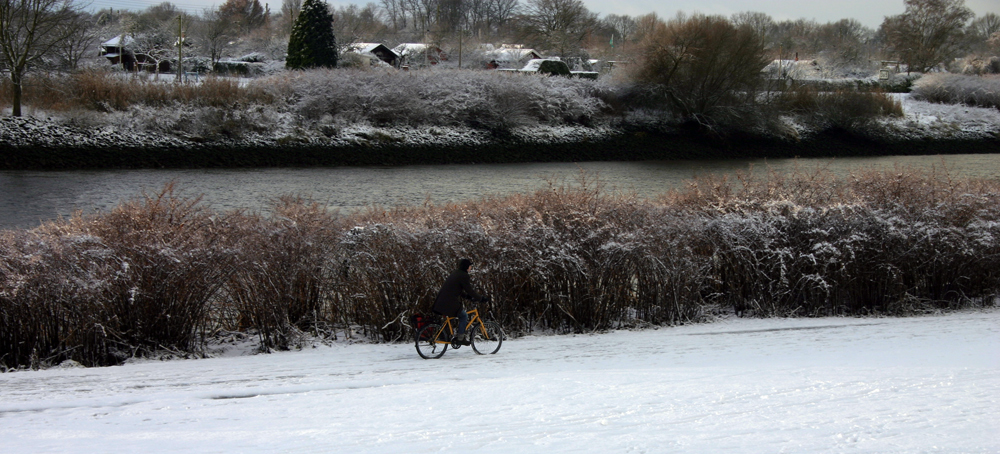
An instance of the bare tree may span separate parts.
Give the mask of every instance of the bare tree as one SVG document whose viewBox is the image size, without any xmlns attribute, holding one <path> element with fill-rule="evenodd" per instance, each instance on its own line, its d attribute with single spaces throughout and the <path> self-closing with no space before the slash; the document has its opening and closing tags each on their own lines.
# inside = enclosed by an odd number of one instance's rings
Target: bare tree
<svg viewBox="0 0 1000 454">
<path fill-rule="evenodd" d="M 680 15 L 667 23 L 660 21 L 642 43 L 644 58 L 637 75 L 640 81 L 656 84 L 663 88 L 668 104 L 680 119 L 710 127 L 716 123 L 741 120 L 754 100 L 762 78 L 761 70 L 769 62 L 759 37 L 750 27 L 737 27 L 722 17 L 696 15 L 690 18 Z"/>
<path fill-rule="evenodd" d="M 648 13 L 646 14 L 635 18 L 636 22 L 636 29 L 634 33 L 634 39 L 639 42 L 642 42 L 654 32 L 662 21 L 656 13 Z"/>
<path fill-rule="evenodd" d="M 208 54 L 213 65 L 220 60 L 233 32 L 232 24 L 216 10 L 212 9 L 206 9 L 203 13 L 200 21 L 197 22 L 194 31 L 198 39 L 202 51 Z"/>
<path fill-rule="evenodd" d="M 62 24 L 60 34 L 65 34 L 67 37 L 63 44 L 54 48 L 54 52 L 59 58 L 62 66 L 71 70 L 76 70 L 85 54 L 93 51 L 94 47 L 98 40 L 97 28 L 95 20 L 90 14 L 83 12 L 78 12 L 72 15 L 72 19 Z"/>
<path fill-rule="evenodd" d="M 230 22 L 241 35 L 248 35 L 253 31 L 267 24 L 270 14 L 269 7 L 261 5 L 260 0 L 227 0 L 219 9 L 220 15 Z"/>
<path fill-rule="evenodd" d="M 577 53 L 586 37 L 595 30 L 598 24 L 597 14 L 588 10 L 581 0 L 528 0 L 522 18 L 524 31 L 528 37 L 533 39 L 544 48 L 561 56 L 567 56 Z"/>
<path fill-rule="evenodd" d="M 966 23 L 974 16 L 973 12 L 965 7 L 964 0 L 905 0 L 905 11 L 901 15 L 886 17 L 881 27 L 889 45 L 911 71 L 924 72 L 938 65 L 959 53 L 963 44 Z"/>
<path fill-rule="evenodd" d="M 342 49 L 350 44 L 358 42 L 375 42 L 379 41 L 388 34 L 388 26 L 383 22 L 380 9 L 374 3 L 369 3 L 362 7 L 352 4 L 335 9 L 330 8 L 334 18 L 333 27 L 335 36 L 339 37 L 338 44 Z"/>
<path fill-rule="evenodd" d="M 969 24 L 970 33 L 976 37 L 984 40 L 988 39 L 994 33 L 1000 31 L 1000 15 L 991 12 L 975 19 Z"/>
<path fill-rule="evenodd" d="M 775 33 L 777 25 L 771 16 L 761 12 L 743 11 L 732 15 L 731 20 L 734 25 L 738 27 L 748 27 L 756 33 L 760 38 L 763 46 L 768 50 L 773 47 Z"/>
<path fill-rule="evenodd" d="M 505 29 L 510 22 L 519 6 L 518 0 L 487 0 L 487 4 L 488 14 L 487 18 L 488 28 L 491 32 L 499 34 L 503 33 Z"/>
<path fill-rule="evenodd" d="M 406 28 L 407 23 L 405 9 L 402 0 L 381 0 L 381 5 L 387 16 L 393 29 L 398 30 Z M 297 1 L 295 0 L 285 0 L 288 1 Z"/>
<path fill-rule="evenodd" d="M 621 49 L 627 42 L 633 38 L 637 29 L 638 25 L 635 19 L 627 15 L 622 15 L 610 14 L 604 18 L 602 22 L 611 30 L 613 34 L 610 42 L 614 43 L 615 38 L 619 39 L 616 48 Z"/>
<path fill-rule="evenodd" d="M 135 57 L 138 69 L 152 70 L 158 78 L 161 70 L 166 70 L 164 62 L 170 58 L 176 56 L 176 50 L 173 46 L 177 39 L 176 32 L 169 22 L 163 22 L 159 27 L 152 29 L 145 29 L 131 34 L 132 41 L 130 47 Z"/>
<path fill-rule="evenodd" d="M 969 40 L 973 51 L 981 53 L 992 53 L 988 41 L 995 33 L 1000 32 L 1000 15 L 993 13 L 988 13 L 973 20 L 969 25 L 968 30 Z"/>
<path fill-rule="evenodd" d="M 80 9 L 69 0 L 0 0 L 0 63 L 8 70 L 13 89 L 12 116 L 22 116 L 22 86 L 25 73 L 44 57 L 53 53 L 54 49 L 72 35 L 72 28 L 65 27 L 66 23 L 71 22 Z"/>
<path fill-rule="evenodd" d="M 301 0 L 283 0 L 279 16 L 280 22 L 278 29 L 280 34 L 286 34 L 290 35 L 293 27 L 301 10 L 302 4 Z"/>
<path fill-rule="evenodd" d="M 855 19 L 844 19 L 837 22 L 833 22 L 821 25 L 817 31 L 824 45 L 822 50 L 829 55 L 832 62 L 839 65 L 856 65 L 864 62 L 867 58 L 868 44 L 874 35 L 874 31 L 869 29 Z"/>
<path fill-rule="evenodd" d="M 824 44 L 818 33 L 820 25 L 812 20 L 799 19 L 795 20 L 788 20 L 775 23 L 773 30 L 773 36 L 768 42 L 770 46 L 769 50 L 777 52 L 777 58 L 783 58 L 793 57 L 796 53 L 810 54 L 818 52 L 824 48 Z"/>
</svg>

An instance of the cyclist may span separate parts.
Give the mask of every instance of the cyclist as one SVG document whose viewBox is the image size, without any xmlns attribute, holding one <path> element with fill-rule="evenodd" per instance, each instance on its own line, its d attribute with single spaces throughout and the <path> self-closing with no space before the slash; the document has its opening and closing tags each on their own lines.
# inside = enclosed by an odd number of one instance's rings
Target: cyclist
<svg viewBox="0 0 1000 454">
<path fill-rule="evenodd" d="M 468 322 L 468 316 L 459 298 L 485 302 L 490 299 L 477 293 L 472 286 L 470 276 L 468 272 L 472 265 L 472 260 L 464 258 L 458 261 L 458 268 L 449 275 L 440 289 L 433 306 L 433 311 L 437 314 L 452 317 L 458 317 L 458 331 L 454 342 L 460 345 L 470 345 L 466 335 L 466 326 Z"/>
</svg>

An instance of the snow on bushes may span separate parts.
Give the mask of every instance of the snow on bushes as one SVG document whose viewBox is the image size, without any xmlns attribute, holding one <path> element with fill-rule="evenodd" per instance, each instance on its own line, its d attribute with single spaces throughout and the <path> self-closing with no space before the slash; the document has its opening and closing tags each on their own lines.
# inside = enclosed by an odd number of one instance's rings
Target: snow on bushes
<svg viewBox="0 0 1000 454">
<path fill-rule="evenodd" d="M 948 104 L 964 104 L 970 106 L 1000 108 L 1000 76 L 977 76 L 943 73 L 936 73 L 926 75 L 917 81 L 911 94 L 915 99 Z"/>
<path fill-rule="evenodd" d="M 425 125 L 463 125 L 508 128 L 525 124 L 588 121 L 600 113 L 603 103 L 592 95 L 592 83 L 566 78 L 546 78 L 478 71 L 440 70 L 401 72 L 390 70 L 314 70 L 266 79 L 258 82 L 287 101 L 290 109 L 308 121 L 319 121 L 326 117 L 328 121 L 354 123 Z"/>
<path fill-rule="evenodd" d="M 668 93 L 662 85 L 636 82 L 621 76 L 591 80 L 486 71 L 432 69 L 417 71 L 375 70 L 346 69 L 285 72 L 248 81 L 221 77 L 207 77 L 196 83 L 174 84 L 171 77 L 158 80 L 93 70 L 68 75 L 37 74 L 25 84 L 29 110 L 57 125 L 87 125 L 87 130 L 77 132 L 84 144 L 68 141 L 63 146 L 87 148 L 95 130 L 111 130 L 138 138 L 122 136 L 116 145 L 127 147 L 139 142 L 166 141 L 172 146 L 210 144 L 255 147 L 304 143 L 341 146 L 359 141 L 349 130 L 379 128 L 378 134 L 399 143 L 453 145 L 455 141 L 414 141 L 409 138 L 430 127 L 453 129 L 456 136 L 478 136 L 460 145 L 480 144 L 479 136 L 489 140 L 546 128 L 628 130 L 685 131 L 691 124 L 671 110 Z M 892 121 L 901 113 L 897 99 L 877 92 L 894 88 L 875 83 L 853 81 L 847 84 L 809 83 L 794 91 L 762 93 L 738 109 L 741 113 L 710 128 L 718 133 L 744 132 L 771 137 L 800 138 L 832 129 L 883 139 L 984 137 L 977 125 L 966 131 L 965 122 L 978 120 L 962 118 L 952 128 L 925 128 L 921 121 Z M 13 130 L 12 143 L 50 145 L 45 137 L 24 136 Z M 0 104 L 8 92 L 0 82 Z M 976 93 L 977 99 L 988 100 L 987 94 Z"/>
<path fill-rule="evenodd" d="M 532 332 L 561 333 L 692 322 L 723 310 L 754 316 L 905 314 L 994 303 L 1000 287 L 1000 190 L 996 181 L 952 180 L 948 175 L 907 171 L 861 172 L 839 180 L 825 173 L 693 180 L 686 188 L 654 200 L 607 193 L 585 176 L 578 185 L 555 184 L 536 192 L 454 204 L 370 210 L 348 216 L 335 215 L 315 202 L 292 198 L 279 202 L 272 217 L 236 213 L 216 213 L 171 190 L 124 204 L 111 212 L 49 223 L 31 231 L 0 231 L 0 367 L 36 367 L 71 359 L 87 365 L 114 364 L 159 350 L 196 355 L 212 333 L 239 331 L 258 334 L 262 350 L 296 347 L 306 335 L 324 337 L 346 335 L 381 341 L 408 339 L 407 315 L 414 311 L 428 312 L 439 285 L 460 256 L 476 261 L 474 279 L 494 301 L 479 308 L 513 335 Z"/>
</svg>

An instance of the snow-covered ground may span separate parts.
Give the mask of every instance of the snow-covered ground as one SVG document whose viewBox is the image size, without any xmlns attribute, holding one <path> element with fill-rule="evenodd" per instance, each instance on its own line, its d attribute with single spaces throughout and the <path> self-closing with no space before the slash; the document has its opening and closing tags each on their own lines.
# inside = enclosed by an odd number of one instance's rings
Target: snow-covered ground
<svg viewBox="0 0 1000 454">
<path fill-rule="evenodd" d="M 904 118 L 886 120 L 889 126 L 887 130 L 899 139 L 983 139 L 1000 137 L 1000 110 L 990 108 L 951 104 L 942 104 L 913 99 L 909 94 L 895 94 L 903 106 Z"/>
<path fill-rule="evenodd" d="M 589 335 L 528 337 L 507 340 L 495 356 L 478 356 L 468 347 L 446 353 L 440 360 L 420 360 L 411 344 L 339 344 L 287 353 L 194 360 L 150 361 L 109 368 L 69 368 L 0 374 L 0 451 L 13 453 L 174 452 L 414 453 L 419 452 L 650 452 L 997 453 L 1000 443 L 1000 309 L 909 318 L 727 319 L 710 324 Z"/>
</svg>

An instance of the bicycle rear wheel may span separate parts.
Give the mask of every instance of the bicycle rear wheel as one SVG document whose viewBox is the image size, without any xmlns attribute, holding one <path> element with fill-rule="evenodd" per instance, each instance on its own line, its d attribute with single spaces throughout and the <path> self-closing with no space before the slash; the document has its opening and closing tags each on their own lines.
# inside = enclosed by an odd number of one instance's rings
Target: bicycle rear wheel
<svg viewBox="0 0 1000 454">
<path fill-rule="evenodd" d="M 469 334 L 473 350 L 480 355 L 491 354 L 495 354 L 500 348 L 503 340 L 504 334 L 500 325 L 492 321 L 483 321 L 481 327 L 477 326 L 473 327 Z M 484 335 L 482 327 L 486 327 L 485 328 L 486 334 Z"/>
<path fill-rule="evenodd" d="M 428 324 L 417 332 L 415 343 L 416 349 L 419 355 L 425 359 L 436 359 L 441 357 L 447 349 L 449 344 L 443 343 L 437 343 L 439 335 L 442 336 L 446 335 L 441 332 L 441 326 L 436 324 Z"/>
</svg>

